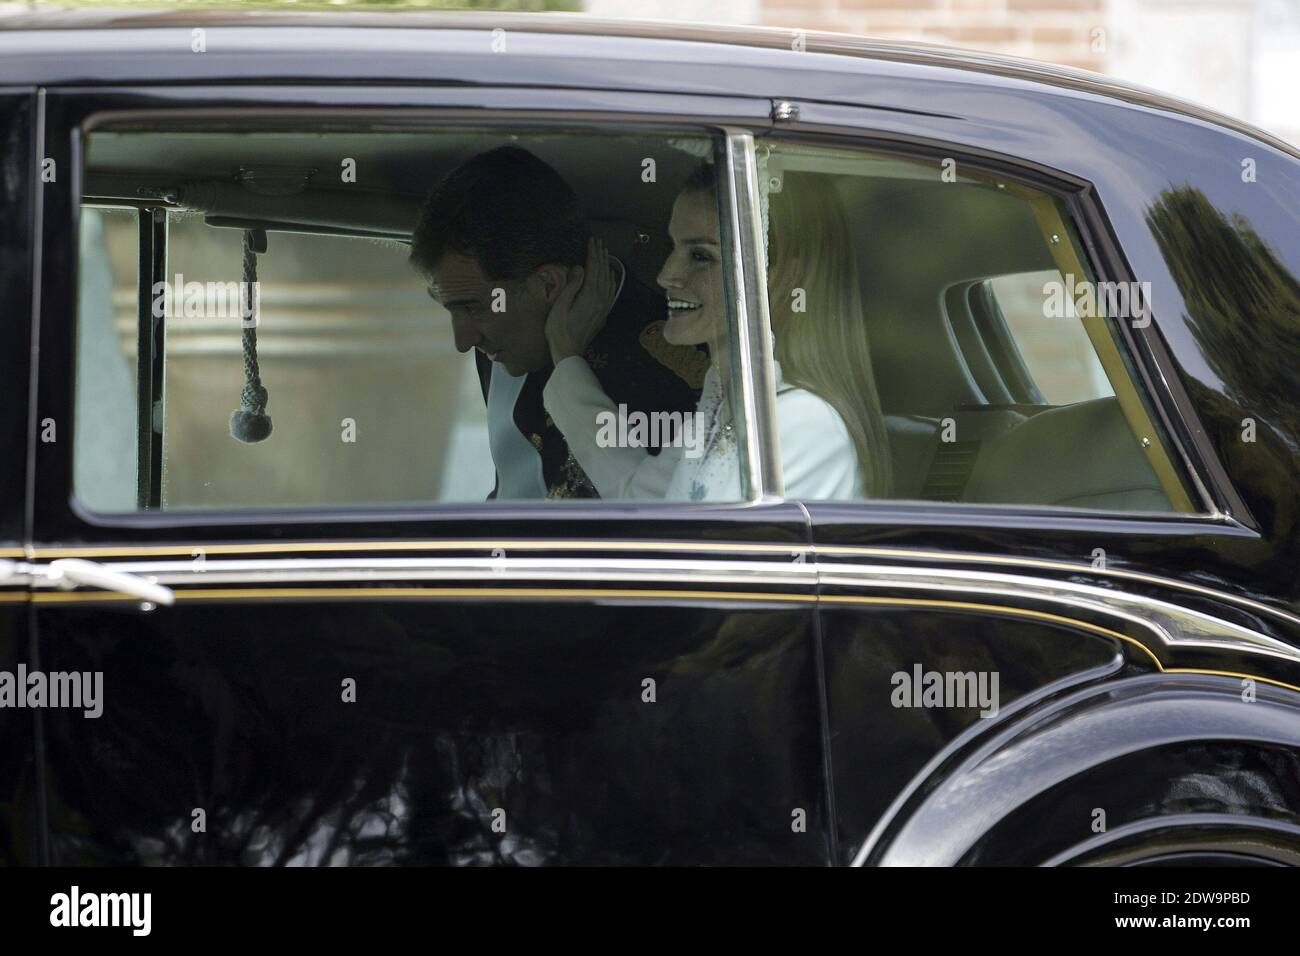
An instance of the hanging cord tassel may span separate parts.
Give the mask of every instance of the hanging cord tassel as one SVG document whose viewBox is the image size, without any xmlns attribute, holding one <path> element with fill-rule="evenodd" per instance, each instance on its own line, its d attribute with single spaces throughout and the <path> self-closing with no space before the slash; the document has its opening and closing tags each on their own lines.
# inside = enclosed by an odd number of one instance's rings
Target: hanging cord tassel
<svg viewBox="0 0 1300 956">
<path fill-rule="evenodd" d="M 259 229 L 245 230 L 243 237 L 242 334 L 242 348 L 245 383 L 241 393 L 241 407 L 230 415 L 230 430 L 233 437 L 244 443 L 256 443 L 265 440 L 272 432 L 272 420 L 266 413 L 268 393 L 261 383 L 257 353 L 256 330 L 258 319 L 258 297 L 254 291 L 257 287 L 257 253 L 267 251 L 266 231 Z"/>
</svg>

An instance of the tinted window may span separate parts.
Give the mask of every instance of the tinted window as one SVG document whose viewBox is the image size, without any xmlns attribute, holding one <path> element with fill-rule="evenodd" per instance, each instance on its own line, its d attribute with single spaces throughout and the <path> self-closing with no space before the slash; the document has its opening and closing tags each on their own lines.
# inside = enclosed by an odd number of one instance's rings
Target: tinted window
<svg viewBox="0 0 1300 956">
<path fill-rule="evenodd" d="M 460 129 L 422 132 L 195 131 L 91 132 L 87 151 L 79 297 L 75 493 L 91 509 L 106 511 L 574 498 L 738 501 L 747 494 L 727 344 L 733 335 L 716 186 L 705 172 L 715 145 L 704 135 L 529 133 Z M 136 276 L 153 208 L 166 265 Z"/>
<path fill-rule="evenodd" d="M 880 154 L 792 145 L 777 145 L 768 159 L 769 295 L 780 378 L 776 400 L 788 497 L 848 500 L 882 497 L 1146 511 L 1191 510 L 1190 499 L 1118 336 L 1119 323 L 1148 321 L 1145 292 L 1094 283 L 1064 204 L 1049 194 L 944 161 L 915 161 Z"/>
<path fill-rule="evenodd" d="M 1013 381 L 1017 364 L 1022 367 L 1031 387 L 1025 390 L 1024 399 L 1052 405 L 1066 405 L 1114 394 L 1082 322 L 1064 322 L 1051 313 L 1051 286 L 1065 286 L 1061 272 L 1055 269 L 999 276 L 984 280 L 972 303 L 972 309 L 983 309 L 989 325 L 1002 322 L 1012 341 L 1004 344 L 1011 369 L 1007 377 Z"/>
</svg>

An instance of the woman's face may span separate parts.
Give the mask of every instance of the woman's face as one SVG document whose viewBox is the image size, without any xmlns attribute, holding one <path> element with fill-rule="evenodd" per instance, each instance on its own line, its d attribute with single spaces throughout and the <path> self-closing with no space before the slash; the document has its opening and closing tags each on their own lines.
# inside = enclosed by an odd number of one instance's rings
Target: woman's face
<svg viewBox="0 0 1300 956">
<path fill-rule="evenodd" d="M 673 248 L 656 280 L 667 293 L 667 321 L 663 331 L 664 337 L 670 344 L 687 345 L 709 344 L 714 350 L 726 335 L 726 320 L 718 216 L 713 195 L 709 192 L 689 191 L 679 195 L 674 205 L 669 227 Z"/>
</svg>

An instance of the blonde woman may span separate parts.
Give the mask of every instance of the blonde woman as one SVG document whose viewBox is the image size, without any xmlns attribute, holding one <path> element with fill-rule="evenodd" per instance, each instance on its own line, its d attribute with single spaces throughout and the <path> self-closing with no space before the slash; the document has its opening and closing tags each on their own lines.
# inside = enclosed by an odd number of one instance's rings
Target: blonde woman
<svg viewBox="0 0 1300 956">
<path fill-rule="evenodd" d="M 706 163 L 696 169 L 675 201 L 668 230 L 674 247 L 657 278 L 666 295 L 665 340 L 674 345 L 706 345 L 711 356 L 692 433 L 687 430 L 679 444 L 652 456 L 644 447 L 619 447 L 601 439 L 600 423 L 619 414 L 581 355 L 600 327 L 613 285 L 604 248 L 592 241 L 586 268 L 575 267 L 545 326 L 555 368 L 542 394 L 545 406 L 580 464 L 603 498 L 733 501 L 743 500 L 737 437 L 723 372 L 728 366 L 727 319 L 714 167 Z M 776 412 L 786 497 L 849 500 L 888 494 L 889 460 L 883 423 L 875 390 L 847 224 L 831 184 L 813 176 L 792 189 L 788 176 L 785 190 L 771 198 L 771 293 L 777 381 Z M 794 289 L 802 289 L 803 312 L 795 311 Z"/>
</svg>

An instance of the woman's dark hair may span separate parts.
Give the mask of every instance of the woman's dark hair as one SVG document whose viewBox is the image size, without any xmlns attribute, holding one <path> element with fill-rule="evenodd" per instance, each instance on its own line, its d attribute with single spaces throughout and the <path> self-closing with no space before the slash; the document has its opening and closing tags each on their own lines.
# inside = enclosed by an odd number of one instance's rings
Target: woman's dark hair
<svg viewBox="0 0 1300 956">
<path fill-rule="evenodd" d="M 715 164 L 710 160 L 703 160 L 693 169 L 682 185 L 681 192 L 689 193 L 704 192 L 715 192 L 717 181 Z"/>
<path fill-rule="evenodd" d="M 410 262 L 427 276 L 449 250 L 473 257 L 489 280 L 521 279 L 543 264 L 558 263 L 569 266 L 583 263 L 590 228 L 572 188 L 551 166 L 524 149 L 507 145 L 478 155 L 451 171 L 431 192 L 422 206 L 413 237 Z"/>
</svg>

